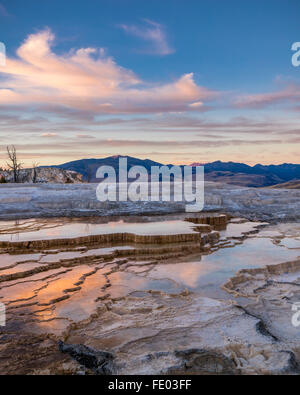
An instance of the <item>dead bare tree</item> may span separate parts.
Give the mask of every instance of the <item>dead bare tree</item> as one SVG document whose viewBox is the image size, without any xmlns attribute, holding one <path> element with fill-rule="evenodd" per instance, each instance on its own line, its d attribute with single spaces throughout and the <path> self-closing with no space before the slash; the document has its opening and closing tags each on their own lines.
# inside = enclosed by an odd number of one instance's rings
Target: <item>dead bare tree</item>
<svg viewBox="0 0 300 395">
<path fill-rule="evenodd" d="M 19 181 L 19 177 L 20 171 L 22 167 L 22 163 L 18 161 L 17 157 L 17 153 L 16 149 L 14 145 L 10 145 L 12 146 L 7 146 L 7 151 L 9 160 L 10 162 L 6 164 L 13 173 L 14 181 L 16 183 L 20 182 Z"/>
<path fill-rule="evenodd" d="M 89 166 L 88 165 L 87 172 L 87 182 L 90 183 L 92 179 L 93 173 L 93 171 L 91 167 Z"/>
<path fill-rule="evenodd" d="M 35 183 L 37 182 L 37 169 L 39 165 L 39 163 L 35 162 L 33 162 L 32 165 L 32 182 Z"/>
</svg>

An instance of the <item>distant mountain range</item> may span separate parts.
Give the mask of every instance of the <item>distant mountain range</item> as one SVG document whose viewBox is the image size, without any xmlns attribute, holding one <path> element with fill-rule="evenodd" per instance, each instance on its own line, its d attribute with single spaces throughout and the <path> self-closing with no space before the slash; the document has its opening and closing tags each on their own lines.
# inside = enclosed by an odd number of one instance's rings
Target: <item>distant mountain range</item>
<svg viewBox="0 0 300 395">
<path fill-rule="evenodd" d="M 128 156 L 118 156 L 120 155 L 97 159 L 83 159 L 66 163 L 61 165 L 50 167 L 57 167 L 66 170 L 70 170 L 75 171 L 83 175 L 83 180 L 91 182 L 95 182 L 99 181 L 96 177 L 96 173 L 98 168 L 105 165 L 110 166 L 116 169 L 116 173 L 118 176 L 119 157 L 126 157 L 129 169 L 134 166 L 144 166 L 149 173 L 152 166 L 162 166 L 162 164 L 148 159 L 144 160 Z"/>
<path fill-rule="evenodd" d="M 294 164 L 266 165 L 256 164 L 255 166 L 251 166 L 241 163 L 216 161 L 211 163 L 204 164 L 205 168 L 206 180 L 228 183 L 235 185 L 254 187 L 261 187 L 270 186 L 296 180 L 300 180 L 300 164 Z M 200 164 L 195 163 L 191 166 L 195 166 Z"/>
<path fill-rule="evenodd" d="M 254 187 L 263 187 L 286 183 L 286 182 L 300 180 L 300 164 L 263 165 L 259 164 L 251 166 L 241 163 L 216 161 L 209 163 L 195 163 L 191 164 L 192 167 L 204 165 L 205 169 L 205 179 L 208 181 L 213 181 L 226 183 L 236 185 Z M 107 158 L 95 159 L 83 159 L 74 161 L 51 167 L 57 167 L 66 170 L 75 171 L 83 175 L 83 179 L 90 182 L 98 182 L 95 176 L 98 168 L 103 165 L 113 166 L 118 174 L 118 170 L 119 160 L 120 156 L 112 156 Z M 126 156 L 128 163 L 128 168 L 138 165 L 145 167 L 150 174 L 151 166 L 162 166 L 162 164 L 148 159 L 144 160 L 128 156 Z M 171 164 L 167 166 L 173 166 Z"/>
</svg>

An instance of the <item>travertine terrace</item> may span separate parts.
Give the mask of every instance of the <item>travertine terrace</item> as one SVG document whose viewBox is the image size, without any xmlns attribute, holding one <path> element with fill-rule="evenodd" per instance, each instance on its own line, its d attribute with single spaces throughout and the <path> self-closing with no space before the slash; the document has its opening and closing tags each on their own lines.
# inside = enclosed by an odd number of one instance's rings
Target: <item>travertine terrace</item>
<svg viewBox="0 0 300 395">
<path fill-rule="evenodd" d="M 96 217 L 126 215 L 149 215 L 185 212 L 185 202 L 164 202 L 160 201 L 136 202 L 99 202 L 96 197 L 97 184 L 10 184 L 2 184 L 0 188 L 0 219 L 12 219 L 54 217 Z M 205 182 L 205 211 L 218 210 L 237 216 L 242 216 L 252 220 L 270 221 L 274 222 L 283 221 L 294 221 L 300 218 L 300 190 L 293 190 L 258 188 L 247 188 L 212 182 Z"/>
<path fill-rule="evenodd" d="M 298 341 L 292 341 L 291 312 L 288 303 L 276 322 L 271 323 L 264 312 L 274 311 L 274 307 L 282 299 L 277 283 L 281 275 L 290 279 L 282 285 L 286 290 L 285 297 L 298 288 L 296 283 L 290 289 L 288 284 L 297 280 L 300 227 L 296 224 L 283 224 L 278 227 L 221 214 L 196 214 L 149 217 L 128 217 L 109 219 L 66 219 L 7 221 L 0 226 L 0 301 L 6 305 L 6 326 L 0 329 L 1 354 L 0 359 L 0 373 L 55 374 L 152 374 L 175 373 L 210 374 L 297 373 L 299 357 Z M 275 305 L 270 309 L 262 310 L 264 292 L 272 293 Z M 264 263 L 286 262 L 291 261 L 278 272 L 276 266 L 264 270 Z M 259 296 L 252 288 L 259 288 Z M 238 269 L 245 270 L 234 276 Z M 240 287 L 245 291 L 240 296 Z"/>
</svg>

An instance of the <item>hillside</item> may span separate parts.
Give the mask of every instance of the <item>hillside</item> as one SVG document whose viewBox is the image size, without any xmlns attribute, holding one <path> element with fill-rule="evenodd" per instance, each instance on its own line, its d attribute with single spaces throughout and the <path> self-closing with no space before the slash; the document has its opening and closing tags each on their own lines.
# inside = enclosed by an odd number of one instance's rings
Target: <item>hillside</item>
<svg viewBox="0 0 300 395">
<path fill-rule="evenodd" d="M 300 164 L 291 164 L 269 165 L 265 165 L 257 164 L 253 166 L 250 166 L 246 164 L 233 162 L 225 162 L 217 161 L 213 162 L 204 164 L 206 173 L 219 172 L 229 172 L 233 174 L 259 176 L 264 176 L 264 185 L 260 185 L 263 186 L 274 185 L 296 179 L 300 179 Z M 258 185 L 261 181 L 261 177 L 258 177 Z M 191 165 L 196 166 L 197 162 Z M 252 176 L 250 182 L 254 180 Z"/>
<path fill-rule="evenodd" d="M 206 170 L 205 175 L 205 180 L 210 181 L 219 182 L 233 185 L 249 187 L 264 187 L 276 184 L 280 181 L 277 176 L 266 174 L 257 174 L 239 173 L 235 173 L 228 171 L 213 171 L 207 172 Z"/>
<path fill-rule="evenodd" d="M 69 162 L 55 167 L 57 167 L 66 170 L 74 171 L 82 174 L 84 180 L 91 182 L 97 182 L 96 174 L 97 170 L 100 166 L 112 166 L 116 171 L 117 176 L 118 172 L 119 160 L 120 156 L 112 156 L 107 158 L 95 159 L 85 159 Z M 128 156 L 126 156 L 128 162 L 128 166 L 129 170 L 132 166 L 143 166 L 150 172 L 152 166 L 161 166 L 162 164 L 148 159 L 144 160 Z"/>
<path fill-rule="evenodd" d="M 204 164 L 205 168 L 205 180 L 225 183 L 239 186 L 254 187 L 266 187 L 284 183 L 300 178 L 300 164 L 291 164 L 271 165 L 267 166 L 259 164 L 252 166 L 241 163 L 216 161 Z M 99 167 L 103 165 L 108 165 L 114 167 L 118 175 L 119 156 L 111 156 L 111 157 L 96 159 L 83 159 L 62 164 L 56 167 L 66 170 L 70 170 L 82 174 L 84 180 L 91 182 L 97 182 L 96 176 L 96 172 Z M 137 165 L 144 166 L 150 174 L 151 166 L 162 166 L 162 164 L 148 159 L 144 160 L 127 156 L 128 164 L 128 168 Z M 191 166 L 204 165 L 199 163 L 193 163 Z"/>
<path fill-rule="evenodd" d="M 284 183 L 271 186 L 268 188 L 272 188 L 289 189 L 300 189 L 300 180 L 294 180 L 292 181 L 291 181 Z"/>
</svg>

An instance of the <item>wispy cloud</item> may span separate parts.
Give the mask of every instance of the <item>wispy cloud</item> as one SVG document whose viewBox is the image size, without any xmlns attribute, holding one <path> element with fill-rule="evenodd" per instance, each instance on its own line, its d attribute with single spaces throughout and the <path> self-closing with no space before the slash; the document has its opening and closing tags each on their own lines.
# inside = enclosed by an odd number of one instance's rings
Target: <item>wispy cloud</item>
<svg viewBox="0 0 300 395">
<path fill-rule="evenodd" d="M 95 139 L 95 136 L 93 136 L 85 134 L 78 134 L 77 133 L 76 138 L 83 139 Z"/>
<path fill-rule="evenodd" d="M 300 103 L 300 88 L 299 84 L 290 84 L 282 90 L 268 93 L 261 93 L 257 94 L 245 95 L 238 97 L 235 102 L 235 105 L 240 108 L 263 108 L 274 104 L 287 102 L 294 103 Z"/>
<path fill-rule="evenodd" d="M 170 45 L 168 41 L 167 35 L 164 26 L 156 22 L 146 19 L 143 20 L 144 24 L 142 26 L 122 24 L 118 26 L 127 33 L 137 37 L 150 43 L 150 47 L 143 51 L 143 52 L 151 54 L 162 55 L 168 55 L 174 53 L 175 51 Z"/>
<path fill-rule="evenodd" d="M 44 137 L 50 138 L 57 137 L 57 133 L 44 133 L 39 136 Z"/>
<path fill-rule="evenodd" d="M 1 3 L 0 4 L 0 16 L 6 17 L 10 16 L 10 15 L 5 6 Z"/>
</svg>

